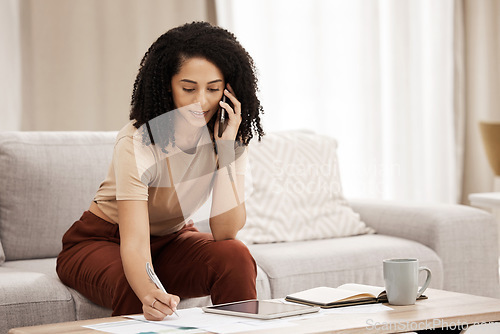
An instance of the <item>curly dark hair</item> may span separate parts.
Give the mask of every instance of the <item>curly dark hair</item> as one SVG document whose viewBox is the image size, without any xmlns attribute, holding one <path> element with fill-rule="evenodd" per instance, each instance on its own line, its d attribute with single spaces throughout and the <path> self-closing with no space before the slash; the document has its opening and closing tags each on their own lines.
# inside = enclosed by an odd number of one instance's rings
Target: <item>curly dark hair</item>
<svg viewBox="0 0 500 334">
<path fill-rule="evenodd" d="M 154 134 L 153 144 L 159 145 L 164 150 L 171 143 L 175 145 L 175 141 L 172 116 L 168 111 L 175 109 L 171 91 L 171 77 L 179 72 L 184 61 L 194 57 L 204 58 L 217 66 L 223 74 L 225 82 L 229 82 L 242 106 L 242 120 L 238 131 L 237 138 L 242 144 L 247 145 L 253 137 L 253 133 L 257 133 L 259 142 L 264 134 L 260 121 L 259 113 L 263 113 L 263 109 L 256 95 L 258 90 L 255 65 L 252 58 L 237 40 L 234 34 L 224 29 L 205 22 L 192 22 L 172 29 L 163 34 L 153 43 L 144 56 L 140 64 L 140 68 L 134 84 L 131 103 L 130 120 L 135 120 L 134 126 L 138 128 L 145 124 L 149 128 L 150 124 L 156 128 L 151 130 Z M 216 119 L 215 115 L 210 120 L 207 125 L 214 141 L 213 130 Z M 145 140 L 148 145 L 151 141 L 145 135 Z M 156 122 L 149 122 L 154 118 Z"/>
</svg>

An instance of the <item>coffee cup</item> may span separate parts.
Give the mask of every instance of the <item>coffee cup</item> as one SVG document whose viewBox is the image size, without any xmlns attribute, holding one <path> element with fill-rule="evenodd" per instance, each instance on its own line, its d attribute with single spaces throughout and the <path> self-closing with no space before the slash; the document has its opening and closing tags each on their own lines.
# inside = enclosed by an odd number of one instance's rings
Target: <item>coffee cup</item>
<svg viewBox="0 0 500 334">
<path fill-rule="evenodd" d="M 413 305 L 426 289 L 431 281 L 431 270 L 426 267 L 420 267 L 418 259 L 411 259 L 388 259 L 383 261 L 383 268 L 385 287 L 389 304 L 396 305 Z M 418 279 L 420 271 L 427 271 L 427 276 L 426 281 L 422 287 L 418 290 Z"/>
</svg>

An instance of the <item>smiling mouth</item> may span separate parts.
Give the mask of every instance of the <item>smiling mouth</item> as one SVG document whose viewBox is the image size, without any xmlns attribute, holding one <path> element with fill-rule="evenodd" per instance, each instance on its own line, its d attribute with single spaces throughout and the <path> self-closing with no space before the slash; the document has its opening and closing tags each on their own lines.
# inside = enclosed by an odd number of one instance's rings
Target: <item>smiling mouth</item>
<svg viewBox="0 0 500 334">
<path fill-rule="evenodd" d="M 199 117 L 200 118 L 204 116 L 204 115 L 208 113 L 208 111 L 196 111 L 190 110 L 190 111 L 195 117 Z"/>
</svg>

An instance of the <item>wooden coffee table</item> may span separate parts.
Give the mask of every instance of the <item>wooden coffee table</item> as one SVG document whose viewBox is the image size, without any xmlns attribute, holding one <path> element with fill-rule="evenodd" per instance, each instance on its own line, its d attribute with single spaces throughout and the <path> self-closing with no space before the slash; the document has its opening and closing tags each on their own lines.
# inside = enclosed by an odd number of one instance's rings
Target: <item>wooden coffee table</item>
<svg viewBox="0 0 500 334">
<path fill-rule="evenodd" d="M 436 328 L 460 329 L 466 327 L 466 324 L 477 324 L 500 321 L 500 299 L 476 296 L 427 288 L 426 294 L 430 299 L 418 301 L 415 305 L 407 306 L 394 306 L 388 305 L 392 310 L 366 314 L 329 314 L 324 316 L 300 320 L 293 320 L 298 326 L 251 331 L 246 333 L 291 333 L 338 333 L 397 333 Z M 70 334 L 99 333 L 93 330 L 81 327 L 86 325 L 125 320 L 123 316 L 62 323 L 11 329 L 8 334 L 30 334 L 34 333 L 41 334 L 45 333 L 56 334 L 61 333 Z"/>
</svg>

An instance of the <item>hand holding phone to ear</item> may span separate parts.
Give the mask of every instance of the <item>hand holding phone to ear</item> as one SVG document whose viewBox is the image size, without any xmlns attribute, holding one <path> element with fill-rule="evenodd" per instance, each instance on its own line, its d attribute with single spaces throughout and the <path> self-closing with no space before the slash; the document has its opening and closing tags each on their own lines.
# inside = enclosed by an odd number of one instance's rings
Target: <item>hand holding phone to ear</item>
<svg viewBox="0 0 500 334">
<path fill-rule="evenodd" d="M 225 89 L 223 93 L 223 97 L 219 103 L 220 107 L 218 119 L 215 125 L 214 132 L 217 133 L 216 139 L 229 140 L 236 140 L 237 133 L 242 120 L 241 113 L 241 104 L 235 96 L 234 92 L 230 84 L 227 84 L 227 89 Z"/>
<path fill-rule="evenodd" d="M 226 126 L 225 122 L 226 118 L 226 110 L 222 107 L 219 108 L 218 127 L 218 137 L 222 137 L 223 132 Z M 226 95 L 223 94 L 221 101 L 221 102 L 226 103 L 227 103 L 227 99 Z"/>
</svg>

